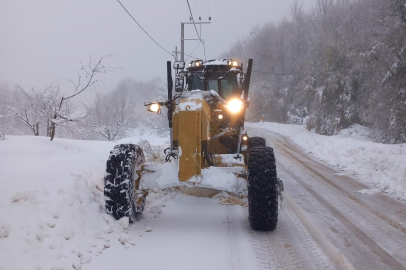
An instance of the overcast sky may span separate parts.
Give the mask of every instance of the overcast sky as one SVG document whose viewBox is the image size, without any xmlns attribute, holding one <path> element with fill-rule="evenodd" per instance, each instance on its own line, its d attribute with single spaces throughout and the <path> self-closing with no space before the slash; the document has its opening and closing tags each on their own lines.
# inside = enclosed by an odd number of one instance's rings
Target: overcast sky
<svg viewBox="0 0 406 270">
<path fill-rule="evenodd" d="M 174 59 L 153 43 L 131 19 L 116 0 L 0 0 L 0 82 L 6 82 L 11 85 L 18 84 L 40 88 L 51 83 L 59 77 L 71 79 L 75 79 L 81 61 L 86 62 L 90 55 L 96 59 L 108 54 L 116 54 L 104 62 L 107 66 L 124 68 L 115 72 L 100 76 L 107 90 L 114 88 L 122 78 L 130 77 L 136 80 L 148 80 L 157 76 L 165 77 L 166 61 Z M 253 27 L 269 21 L 278 21 L 285 16 L 289 16 L 290 7 L 295 0 L 189 0 L 196 21 L 199 15 L 207 22 L 209 14 L 212 18 L 211 25 L 202 27 L 202 39 L 205 39 L 207 59 L 213 59 L 226 50 L 238 38 L 247 35 Z M 173 52 L 176 45 L 180 50 L 180 21 L 189 21 L 189 12 L 186 0 L 152 0 L 148 1 L 132 0 L 120 0 L 150 35 L 167 50 Z M 190 54 L 197 45 L 197 41 L 187 41 L 185 53 Z M 185 38 L 197 38 L 193 26 L 188 25 Z M 315 0 L 299 0 L 307 11 L 313 6 Z M 203 49 L 200 45 L 193 55 L 204 58 Z"/>
</svg>

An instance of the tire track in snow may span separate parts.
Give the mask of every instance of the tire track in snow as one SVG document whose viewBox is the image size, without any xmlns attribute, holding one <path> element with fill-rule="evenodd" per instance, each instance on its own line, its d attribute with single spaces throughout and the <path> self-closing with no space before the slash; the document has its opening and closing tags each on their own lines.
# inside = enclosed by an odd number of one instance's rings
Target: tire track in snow
<svg viewBox="0 0 406 270">
<path fill-rule="evenodd" d="M 272 254 L 269 254 L 266 245 L 266 240 L 261 234 L 260 236 L 258 232 L 254 231 L 250 228 L 250 225 L 248 220 L 247 219 L 245 223 L 248 233 L 249 231 L 250 242 L 253 247 L 259 270 L 270 270 L 277 269 L 272 258 Z M 248 212 L 246 209 L 246 211 L 248 217 Z"/>
<path fill-rule="evenodd" d="M 406 268 L 404 267 L 387 252 L 383 249 L 354 224 L 342 214 L 333 206 L 313 189 L 295 175 L 288 170 L 285 172 L 290 175 L 294 179 L 308 192 L 320 203 L 334 216 L 348 229 L 365 245 L 369 247 L 372 252 L 376 255 L 387 265 L 393 269 L 406 270 Z"/>
<path fill-rule="evenodd" d="M 297 154 L 306 158 L 303 154 L 295 151 L 290 146 L 278 139 L 270 135 L 276 144 L 283 145 L 279 148 L 292 158 L 301 164 L 310 171 L 330 185 L 347 196 L 349 198 L 356 202 L 363 207 L 374 214 L 378 217 L 386 222 L 390 225 L 402 232 L 406 234 L 406 228 L 397 222 L 391 219 L 385 215 L 380 212 L 373 209 L 365 203 L 360 200 L 353 195 L 342 188 L 329 179 L 324 176 L 320 173 L 311 167 L 308 163 L 304 162 L 294 155 Z M 397 206 L 390 202 L 382 195 L 377 195 L 377 197 L 389 204 L 390 204 L 392 208 L 398 208 L 399 214 L 404 214 L 405 209 Z M 342 179 L 348 181 L 348 179 L 344 177 L 339 177 Z M 366 186 L 359 185 L 363 188 Z"/>
<path fill-rule="evenodd" d="M 260 270 L 271 269 L 281 269 L 285 270 L 296 269 L 335 269 L 321 249 L 315 242 L 310 234 L 303 225 L 289 205 L 281 208 L 278 225 L 275 231 L 271 232 L 260 232 L 251 230 L 248 221 L 245 223 L 250 233 L 250 239 L 255 251 L 259 268 Z"/>
<path fill-rule="evenodd" d="M 227 231 L 227 235 L 229 243 L 229 250 L 228 267 L 226 267 L 230 270 L 235 270 L 240 268 L 236 267 L 238 266 L 241 259 L 241 253 L 238 247 L 238 244 L 235 239 L 236 235 L 237 235 L 236 230 L 233 223 L 232 217 L 234 217 L 234 211 L 231 206 L 226 206 L 226 210 L 227 214 L 226 215 Z M 236 262 L 237 259 L 237 264 Z"/>
<path fill-rule="evenodd" d="M 316 162 L 307 162 L 308 158 L 304 153 L 297 151 L 291 146 L 279 139 L 271 132 L 264 131 L 267 135 L 268 139 L 271 139 L 277 148 L 296 161 L 313 174 L 318 179 L 323 181 L 340 192 L 366 210 L 402 233 L 406 233 L 406 228 L 402 226 L 402 222 L 399 223 L 381 212 L 374 209 L 369 205 L 352 194 L 346 189 L 356 186 L 360 186 L 365 189 L 366 186 L 347 177 L 335 176 L 343 182 L 348 184 L 348 187 L 341 185 L 341 182 L 334 182 L 323 174 L 316 170 L 318 168 L 323 171 L 330 172 L 330 168 Z M 373 224 L 366 223 L 365 227 L 359 228 L 331 204 L 315 190 L 298 176 L 293 173 L 288 169 L 285 168 L 284 172 L 289 175 L 315 199 L 329 211 L 331 215 L 335 216 L 340 223 L 350 232 L 354 235 L 357 240 L 369 250 L 385 264 L 391 269 L 406 269 L 403 265 L 363 231 L 368 228 L 374 228 Z M 390 208 L 394 208 L 398 214 L 404 214 L 405 210 L 400 205 L 400 204 L 381 194 L 377 196 L 383 204 Z M 395 242 L 391 242 L 392 249 L 394 248 L 399 252 L 405 248 L 402 244 Z M 280 163 L 278 166 L 283 167 Z"/>
</svg>

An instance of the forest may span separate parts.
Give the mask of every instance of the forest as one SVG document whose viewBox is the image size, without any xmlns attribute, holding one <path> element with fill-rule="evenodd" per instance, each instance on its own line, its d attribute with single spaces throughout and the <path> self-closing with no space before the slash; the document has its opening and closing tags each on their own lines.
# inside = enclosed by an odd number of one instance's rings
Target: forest
<svg viewBox="0 0 406 270">
<path fill-rule="evenodd" d="M 250 96 L 251 105 L 248 114 L 249 120 L 258 122 L 262 116 L 267 121 L 283 123 L 304 124 L 308 129 L 324 135 L 333 135 L 354 124 L 364 125 L 374 130 L 375 140 L 384 143 L 406 143 L 406 0 L 317 0 L 313 8 L 306 13 L 298 2 L 291 6 L 290 15 L 279 22 L 270 22 L 253 29 L 250 34 L 236 41 L 222 57 L 236 57 L 246 62 L 249 57 L 254 59 L 254 71 Z"/>
</svg>

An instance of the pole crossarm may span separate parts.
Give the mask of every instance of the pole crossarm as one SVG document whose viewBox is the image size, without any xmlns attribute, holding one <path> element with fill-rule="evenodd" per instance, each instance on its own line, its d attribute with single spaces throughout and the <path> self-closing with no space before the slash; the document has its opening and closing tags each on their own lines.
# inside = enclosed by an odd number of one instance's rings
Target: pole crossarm
<svg viewBox="0 0 406 270">
<path fill-rule="evenodd" d="M 185 40 L 188 41 L 195 41 L 197 40 L 203 43 L 204 43 L 204 40 L 199 37 L 199 39 L 185 39 L 184 35 L 184 29 L 185 25 L 189 25 L 193 24 L 194 25 L 198 24 L 201 25 L 205 24 L 209 24 L 212 22 L 181 22 L 181 52 L 180 50 L 181 57 L 180 61 L 184 62 L 185 61 L 184 56 L 185 58 L 185 50 L 184 46 Z"/>
</svg>

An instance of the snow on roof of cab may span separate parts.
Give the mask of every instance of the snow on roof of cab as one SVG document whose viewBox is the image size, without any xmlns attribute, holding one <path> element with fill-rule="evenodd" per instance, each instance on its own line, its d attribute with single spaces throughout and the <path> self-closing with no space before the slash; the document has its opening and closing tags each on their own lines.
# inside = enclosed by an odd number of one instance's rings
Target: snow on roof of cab
<svg viewBox="0 0 406 270">
<path fill-rule="evenodd" d="M 217 60 L 213 60 L 215 59 L 206 61 L 202 64 L 205 66 L 216 65 L 224 65 L 228 66 L 228 61 L 232 60 L 231 59 L 225 58 L 226 59 Z"/>
</svg>

